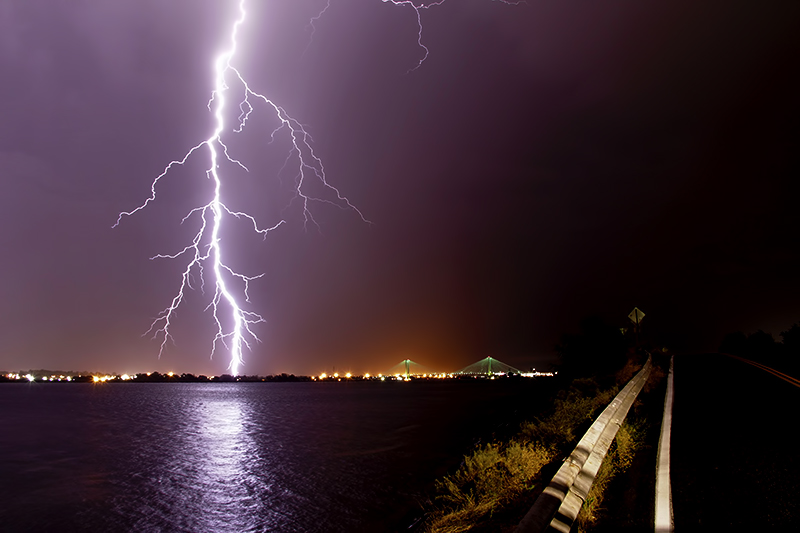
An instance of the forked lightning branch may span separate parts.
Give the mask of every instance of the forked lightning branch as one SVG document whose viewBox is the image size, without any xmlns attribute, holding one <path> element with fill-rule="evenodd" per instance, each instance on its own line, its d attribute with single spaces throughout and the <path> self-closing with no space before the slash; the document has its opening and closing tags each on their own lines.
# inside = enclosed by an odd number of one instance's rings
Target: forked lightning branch
<svg viewBox="0 0 800 533">
<path fill-rule="evenodd" d="M 213 118 L 213 130 L 208 137 L 189 149 L 181 159 L 171 161 L 151 183 L 150 196 L 140 205 L 134 209 L 120 213 L 114 227 L 120 224 L 123 218 L 139 212 L 156 200 L 158 185 L 174 167 L 184 165 L 193 157 L 207 157 L 206 177 L 213 183 L 213 191 L 207 203 L 193 209 L 183 218 L 183 222 L 196 221 L 200 228 L 186 247 L 172 254 L 160 254 L 151 258 L 184 259 L 186 263 L 178 289 L 166 308 L 155 318 L 146 334 L 160 341 L 159 358 L 163 353 L 168 341 L 172 340 L 171 330 L 177 309 L 183 304 L 187 291 L 193 289 L 192 280 L 195 275 L 199 276 L 201 288 L 209 285 L 214 288 L 207 309 L 211 314 L 215 329 L 211 350 L 211 357 L 222 346 L 230 352 L 230 372 L 237 376 L 243 361 L 243 350 L 259 339 L 252 327 L 265 319 L 244 307 L 250 303 L 248 290 L 251 282 L 264 274 L 248 275 L 238 272 L 226 262 L 227 243 L 223 242 L 221 228 L 228 221 L 243 219 L 252 225 L 252 231 L 265 236 L 287 222 L 283 219 L 271 227 L 261 227 L 254 216 L 231 208 L 223 200 L 226 185 L 220 163 L 226 161 L 249 172 L 246 165 L 229 152 L 225 140 L 229 135 L 242 133 L 256 107 L 263 107 L 279 121 L 267 142 L 281 134 L 290 138 L 291 146 L 284 168 L 293 168 L 295 185 L 293 203 L 300 203 L 305 224 L 317 225 L 311 209 L 312 202 L 323 202 L 350 209 L 366 222 L 364 215 L 327 180 L 323 164 L 312 148 L 310 136 L 301 123 L 294 119 L 280 106 L 251 87 L 236 66 L 240 29 L 247 19 L 246 0 L 239 0 L 238 15 L 233 23 L 227 48 L 216 57 L 213 63 L 213 88 L 207 107 Z M 415 3 L 409 0 L 381 0 L 394 5 L 408 7 L 414 10 L 418 27 L 417 44 L 422 51 L 414 71 L 428 57 L 428 50 L 423 43 L 421 10 L 444 3 L 444 0 L 426 3 Z M 325 199 L 306 194 L 308 180 L 317 181 L 332 195 Z M 236 121 L 226 120 L 232 106 L 237 106 L 240 112 Z M 311 22 L 318 20 L 330 6 L 331 0 L 327 0 L 324 8 Z M 504 0 L 499 0 L 504 3 L 518 3 Z"/>
<path fill-rule="evenodd" d="M 197 274 L 214 288 L 209 307 L 216 330 L 211 349 L 212 357 L 222 344 L 231 354 L 229 371 L 236 376 L 243 361 L 243 350 L 259 340 L 252 325 L 264 321 L 262 316 L 245 308 L 249 301 L 249 283 L 264 274 L 251 276 L 240 273 L 226 263 L 226 245 L 221 238 L 221 227 L 230 218 L 245 219 L 251 223 L 253 231 L 264 236 L 284 224 L 285 219 L 270 227 L 262 227 L 252 215 L 231 208 L 223 201 L 224 183 L 220 163 L 221 158 L 248 171 L 247 167 L 230 153 L 224 139 L 226 135 L 243 132 L 249 118 L 260 104 L 279 118 L 279 125 L 271 135 L 286 134 L 292 142 L 287 164 L 295 169 L 295 198 L 299 200 L 306 223 L 316 224 L 310 206 L 313 201 L 333 202 L 309 196 L 304 192 L 307 179 L 317 180 L 334 193 L 340 204 L 353 210 L 366 221 L 362 213 L 327 180 L 322 162 L 316 155 L 310 143 L 310 137 L 302 125 L 277 104 L 249 86 L 245 78 L 235 65 L 239 31 L 247 17 L 245 0 L 238 3 L 238 17 L 233 24 L 227 49 L 214 60 L 214 88 L 207 106 L 214 119 L 214 128 L 209 137 L 188 150 L 181 159 L 171 161 L 152 182 L 150 196 L 135 209 L 120 213 L 114 228 L 126 217 L 141 211 L 156 199 L 159 182 L 176 166 L 184 165 L 192 156 L 208 158 L 206 174 L 213 184 L 213 192 L 207 204 L 192 209 L 182 220 L 198 219 L 200 227 L 189 245 L 174 254 L 159 254 L 152 258 L 187 259 L 178 290 L 168 305 L 153 322 L 147 333 L 160 340 L 159 357 L 163 352 L 168 341 L 172 340 L 171 329 L 177 309 L 183 303 L 187 290 L 192 289 L 192 275 Z M 229 105 L 238 105 L 240 113 L 235 124 L 225 123 Z M 238 292 L 234 287 L 244 287 Z"/>
</svg>

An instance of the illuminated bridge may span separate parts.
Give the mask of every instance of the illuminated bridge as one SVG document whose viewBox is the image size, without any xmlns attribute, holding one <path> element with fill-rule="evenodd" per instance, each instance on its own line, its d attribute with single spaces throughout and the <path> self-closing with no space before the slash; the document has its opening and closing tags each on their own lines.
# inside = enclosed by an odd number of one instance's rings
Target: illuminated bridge
<svg viewBox="0 0 800 533">
<path fill-rule="evenodd" d="M 453 376 L 486 376 L 501 375 L 513 373 L 522 374 L 520 370 L 491 357 L 488 357 L 448 375 Z M 426 375 L 430 376 L 439 374 L 424 366 L 409 359 L 405 359 L 392 367 L 385 373 L 389 376 L 401 376 L 406 379 L 416 376 L 421 376 Z"/>
<path fill-rule="evenodd" d="M 397 375 L 401 375 L 407 379 L 413 376 L 417 376 L 434 374 L 434 371 L 424 366 L 409 359 L 406 359 L 395 365 L 388 370 L 386 374 L 390 376 Z"/>
<path fill-rule="evenodd" d="M 478 375 L 491 376 L 497 374 L 522 373 L 521 371 L 496 359 L 491 357 L 488 357 L 461 369 L 454 374 L 458 375 Z"/>
</svg>

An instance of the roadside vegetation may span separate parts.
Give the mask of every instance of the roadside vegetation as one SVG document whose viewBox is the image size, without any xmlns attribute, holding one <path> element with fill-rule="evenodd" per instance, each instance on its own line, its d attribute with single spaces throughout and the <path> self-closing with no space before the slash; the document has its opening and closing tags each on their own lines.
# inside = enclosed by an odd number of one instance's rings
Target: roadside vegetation
<svg viewBox="0 0 800 533">
<path fill-rule="evenodd" d="M 646 357 L 633 349 L 618 328 L 611 328 L 596 320 L 582 325 L 582 333 L 575 335 L 565 335 L 557 348 L 564 363 L 559 372 L 563 385 L 543 414 L 521 424 L 516 434 L 506 440 L 480 446 L 464 457 L 459 469 L 436 482 L 434 495 L 429 502 L 423 528 L 428 533 L 455 533 L 465 531 L 512 531 L 534 500 L 547 485 L 565 456 L 569 454 L 597 415 L 611 402 L 621 388 L 641 367 Z M 578 527 L 584 530 L 593 527 L 603 506 L 603 491 L 613 478 L 630 467 L 637 450 L 641 447 L 646 431 L 646 421 L 634 419 L 625 423 L 618 433 L 578 521 Z M 654 367 L 653 382 L 660 381 L 664 371 Z M 654 387 L 649 383 L 643 392 Z"/>
<path fill-rule="evenodd" d="M 593 378 L 578 378 L 555 398 L 551 411 L 547 415 L 522 424 L 518 433 L 506 442 L 483 445 L 466 456 L 458 470 L 438 481 L 432 507 L 427 519 L 425 532 L 452 533 L 470 530 L 492 530 L 496 525 L 497 514 L 538 489 L 543 489 L 552 474 L 546 467 L 560 460 L 579 439 L 596 414 L 606 406 L 619 391 L 616 383 L 603 389 Z"/>
<path fill-rule="evenodd" d="M 634 457 L 644 444 L 647 430 L 645 421 L 641 419 L 632 420 L 626 419 L 620 428 L 604 460 L 576 521 L 578 532 L 583 533 L 589 531 L 600 523 L 603 517 L 601 513 L 604 508 L 604 502 L 608 487 L 613 479 L 627 471 L 633 463 Z"/>
</svg>

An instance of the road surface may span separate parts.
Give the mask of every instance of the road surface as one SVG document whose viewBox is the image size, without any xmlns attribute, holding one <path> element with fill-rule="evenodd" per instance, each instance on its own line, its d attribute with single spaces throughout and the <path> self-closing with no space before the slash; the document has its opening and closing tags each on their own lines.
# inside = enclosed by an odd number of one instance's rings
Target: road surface
<svg viewBox="0 0 800 533">
<path fill-rule="evenodd" d="M 800 386 L 750 364 L 721 354 L 676 355 L 674 366 L 674 402 L 671 447 L 671 475 L 675 531 L 719 531 L 746 528 L 756 531 L 795 530 L 800 522 L 800 454 L 797 448 L 800 438 L 799 426 Z"/>
</svg>

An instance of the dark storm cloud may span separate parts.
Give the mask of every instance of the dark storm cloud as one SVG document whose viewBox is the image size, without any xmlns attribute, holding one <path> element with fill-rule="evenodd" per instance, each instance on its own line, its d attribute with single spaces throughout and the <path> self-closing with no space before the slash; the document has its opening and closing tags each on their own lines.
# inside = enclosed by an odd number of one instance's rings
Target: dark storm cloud
<svg viewBox="0 0 800 533">
<path fill-rule="evenodd" d="M 285 215 L 294 223 L 266 240 L 237 234 L 237 266 L 244 274 L 267 274 L 251 287 L 252 308 L 268 320 L 256 330 L 264 342 L 245 356 L 245 372 L 383 371 L 406 356 L 434 368 L 455 369 L 490 354 L 517 366 L 530 366 L 550 355 L 559 335 L 593 312 L 620 323 L 635 304 L 646 312 L 649 331 L 659 341 L 685 349 L 711 349 L 727 330 L 764 328 L 776 333 L 797 320 L 796 175 L 798 85 L 791 69 L 799 47 L 794 32 L 799 9 L 790 3 L 686 2 L 652 5 L 629 2 L 531 2 L 517 7 L 483 0 L 451 1 L 423 12 L 424 41 L 432 53 L 422 67 L 409 73 L 420 57 L 413 10 L 379 2 L 333 1 L 312 32 L 308 22 L 326 2 L 256 2 L 242 34 L 241 68 L 251 83 L 308 126 L 330 178 L 375 224 L 366 226 L 354 214 L 317 206 L 322 229 L 305 231 L 291 210 L 277 174 L 285 156 L 285 141 L 263 142 L 275 125 L 263 114 L 231 143 L 252 171 L 236 179 L 243 192 L 231 200 L 268 222 Z M 139 337 L 176 291 L 182 265 L 146 258 L 182 249 L 193 234 L 179 219 L 203 200 L 203 166 L 200 162 L 169 176 L 155 205 L 111 231 L 117 212 L 139 205 L 164 165 L 207 136 L 211 58 L 225 41 L 232 8 L 225 2 L 12 2 L 0 6 L 0 53 L 7 75 L 0 102 L 0 176 L 4 190 L 0 215 L 4 261 L 0 368 L 59 367 L 130 371 L 160 369 L 220 374 L 228 363 L 225 353 L 211 361 L 207 297 L 196 291 L 179 314 L 175 344 L 157 361 L 157 344 Z"/>
</svg>

